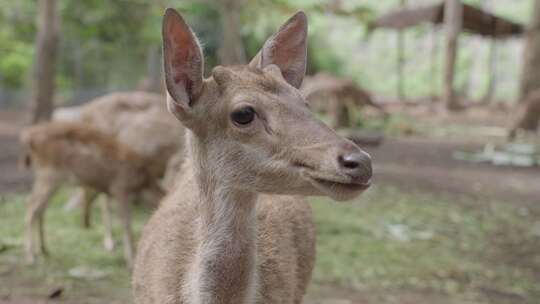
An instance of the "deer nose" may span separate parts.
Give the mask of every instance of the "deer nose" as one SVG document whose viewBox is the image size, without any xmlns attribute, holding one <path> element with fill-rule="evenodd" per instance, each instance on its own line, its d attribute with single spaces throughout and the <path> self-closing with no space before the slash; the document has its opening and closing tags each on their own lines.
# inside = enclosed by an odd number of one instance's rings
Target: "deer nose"
<svg viewBox="0 0 540 304">
<path fill-rule="evenodd" d="M 349 176 L 357 183 L 368 183 L 372 176 L 372 171 L 371 158 L 369 154 L 361 150 L 342 152 L 338 157 L 338 161 L 339 169 L 344 173 Z"/>
</svg>

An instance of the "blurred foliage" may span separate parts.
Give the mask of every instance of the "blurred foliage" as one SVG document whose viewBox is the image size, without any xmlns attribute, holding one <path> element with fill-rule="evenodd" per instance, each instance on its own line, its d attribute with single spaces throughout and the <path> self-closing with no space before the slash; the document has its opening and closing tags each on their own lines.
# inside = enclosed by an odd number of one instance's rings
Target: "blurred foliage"
<svg viewBox="0 0 540 304">
<path fill-rule="evenodd" d="M 23 85 L 23 80 L 28 70 L 30 69 L 31 63 L 30 59 L 33 55 L 33 48 L 28 44 L 17 40 L 13 37 L 14 33 L 10 32 L 4 28 L 0 28 L 0 53 L 6 54 L 0 57 L 0 80 L 3 85 L 9 88 L 15 88 Z"/>
<path fill-rule="evenodd" d="M 35 6 L 30 2 L 17 2 L 6 0 L 0 0 L 0 40 L 0 85 L 10 88 L 15 88 L 23 85 L 25 77 L 30 69 L 33 55 L 33 47 L 32 42 L 34 38 L 35 26 L 33 22 L 26 22 L 35 15 Z"/>
<path fill-rule="evenodd" d="M 142 79 L 147 76 L 151 66 L 161 64 L 148 54 L 160 46 L 160 25 L 164 7 L 174 7 L 180 10 L 203 42 L 208 70 L 218 63 L 217 55 L 222 35 L 220 18 L 215 2 L 208 0 L 120 0 L 116 1 L 94 0 L 79 1 L 59 0 L 62 36 L 58 77 L 60 90 L 66 91 L 89 88 L 112 90 L 133 88 Z M 377 30 L 367 38 L 366 24 L 378 16 L 398 7 L 399 0 L 378 1 L 330 0 L 243 0 L 241 32 L 248 57 L 255 55 L 266 38 L 289 16 L 297 10 L 305 10 L 310 17 L 309 62 L 308 72 L 313 73 L 322 70 L 351 77 L 368 89 L 382 95 L 395 95 L 397 79 L 396 72 L 396 32 Z M 27 86 L 34 56 L 33 45 L 35 34 L 36 0 L 0 0 L 0 89 L 21 89 Z M 429 56 L 433 41 L 437 41 L 439 50 L 436 60 L 436 70 L 439 76 L 442 66 L 443 31 L 434 31 L 427 25 L 405 31 L 406 46 L 405 55 L 406 91 L 408 96 L 426 96 L 440 90 L 442 77 L 433 78 Z M 489 41 L 463 34 L 460 47 L 457 79 L 458 87 L 464 90 L 463 94 L 476 98 L 481 97 L 487 86 L 487 56 Z M 515 60 L 521 57 L 521 42 L 516 39 L 500 43 L 498 58 L 499 69 L 497 98 L 506 100 L 514 96 L 519 78 L 520 66 Z M 496 13 L 523 23 L 528 22 L 532 1 L 497 0 L 494 9 Z M 432 4 L 435 0 L 407 0 L 409 6 Z M 486 3 L 482 0 L 470 0 L 465 2 L 480 6 Z"/>
</svg>

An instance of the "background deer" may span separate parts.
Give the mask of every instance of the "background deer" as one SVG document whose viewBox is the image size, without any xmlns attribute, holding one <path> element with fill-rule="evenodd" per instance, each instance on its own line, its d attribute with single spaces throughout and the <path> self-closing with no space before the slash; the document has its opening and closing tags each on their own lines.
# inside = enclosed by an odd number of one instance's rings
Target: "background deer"
<svg viewBox="0 0 540 304">
<path fill-rule="evenodd" d="M 306 77 L 301 90 L 314 112 L 322 112 L 330 115 L 332 127 L 336 129 L 350 127 L 355 122 L 351 122 L 350 115 L 355 110 L 361 110 L 364 106 L 369 106 L 380 112 L 385 118 L 389 115 L 382 106 L 374 101 L 370 93 L 359 86 L 353 79 L 344 77 L 338 77 L 325 72 L 322 72 L 310 77 Z"/>
<path fill-rule="evenodd" d="M 341 137 L 312 115 L 298 89 L 305 74 L 306 56 L 307 20 L 303 12 L 297 13 L 270 38 L 248 66 L 214 68 L 210 79 L 203 79 L 203 55 L 197 39 L 179 14 L 171 8 L 165 12 L 163 24 L 164 60 L 169 110 L 187 127 L 187 157 L 182 176 L 146 226 L 138 250 L 134 274 L 134 294 L 137 303 L 300 303 L 310 279 L 315 256 L 315 236 L 310 207 L 302 195 L 326 195 L 338 200 L 346 200 L 357 196 L 369 186 L 371 175 L 370 157 L 351 142 Z"/>
<path fill-rule="evenodd" d="M 150 162 L 120 143 L 112 137 L 98 130 L 81 123 L 52 122 L 28 128 L 21 133 L 21 141 L 28 155 L 26 163 L 32 166 L 35 172 L 35 176 L 32 192 L 29 198 L 27 207 L 25 252 L 30 263 L 35 261 L 34 230 L 37 232 L 37 245 L 43 255 L 47 253 L 44 235 L 44 213 L 50 199 L 61 184 L 73 181 L 77 184 L 112 196 L 119 204 L 120 216 L 124 230 L 123 235 L 125 257 L 128 265 L 132 266 L 134 249 L 130 221 L 130 204 L 144 189 L 157 201 L 164 193 L 157 183 L 156 173 Z"/>
<path fill-rule="evenodd" d="M 158 166 L 157 170 L 164 172 L 169 158 L 183 148 L 183 126 L 170 116 L 163 104 L 163 96 L 144 92 L 122 92 L 109 94 L 95 99 L 79 107 L 63 108 L 55 112 L 58 120 L 64 120 L 84 122 L 98 129 L 103 132 L 114 136 L 123 143 L 130 146 L 132 150 L 151 160 Z"/>
<path fill-rule="evenodd" d="M 109 94 L 95 99 L 81 106 L 60 108 L 55 111 L 55 120 L 62 121 L 71 121 L 82 122 L 113 136 L 132 150 L 148 160 L 156 173 L 156 179 L 164 176 L 167 169 L 167 164 L 170 158 L 175 155 L 175 163 L 179 162 L 183 157 L 184 130 L 180 123 L 168 113 L 163 102 L 164 97 L 161 95 L 138 91 L 136 92 L 122 92 Z M 69 199 L 68 206 L 83 205 L 83 222 L 86 227 L 90 227 L 91 206 L 98 193 L 89 188 L 82 188 Z M 110 219 L 108 202 L 103 202 L 102 207 L 104 219 Z M 115 244 L 105 241 L 106 249 L 112 250 Z M 110 224 L 105 223 L 106 235 L 111 235 L 109 230 Z M 172 172 L 166 176 L 175 176 Z M 177 170 L 177 166 L 170 169 Z M 106 240 L 110 240 L 110 237 L 106 236 Z"/>
</svg>

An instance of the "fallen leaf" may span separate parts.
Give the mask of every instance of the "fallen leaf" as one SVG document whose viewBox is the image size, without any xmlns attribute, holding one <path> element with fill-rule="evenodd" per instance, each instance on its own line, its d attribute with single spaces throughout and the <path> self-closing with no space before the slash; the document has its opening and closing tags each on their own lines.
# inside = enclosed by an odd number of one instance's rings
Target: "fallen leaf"
<svg viewBox="0 0 540 304">
<path fill-rule="evenodd" d="M 59 298 L 62 294 L 64 290 L 64 288 L 62 287 L 58 287 L 54 289 L 49 293 L 48 298 L 51 299 Z"/>
</svg>

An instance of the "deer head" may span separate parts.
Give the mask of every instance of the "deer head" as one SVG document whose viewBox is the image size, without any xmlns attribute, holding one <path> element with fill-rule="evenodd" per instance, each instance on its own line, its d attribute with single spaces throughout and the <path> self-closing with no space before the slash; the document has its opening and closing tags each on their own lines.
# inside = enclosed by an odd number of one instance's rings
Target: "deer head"
<svg viewBox="0 0 540 304">
<path fill-rule="evenodd" d="M 180 15 L 174 9 L 168 9 L 165 14 L 163 24 L 164 66 L 168 98 L 168 108 L 191 132 L 191 155 L 202 166 L 201 171 L 209 172 L 222 183 L 247 191 L 278 194 L 326 195 L 338 200 L 351 199 L 369 187 L 372 174 L 370 156 L 352 142 L 338 135 L 313 115 L 298 89 L 305 75 L 307 42 L 307 20 L 304 12 L 298 12 L 268 39 L 258 54 L 248 65 L 230 67 L 218 66 L 213 69 L 211 77 L 203 79 L 204 62 L 201 48 L 196 37 Z"/>
</svg>

